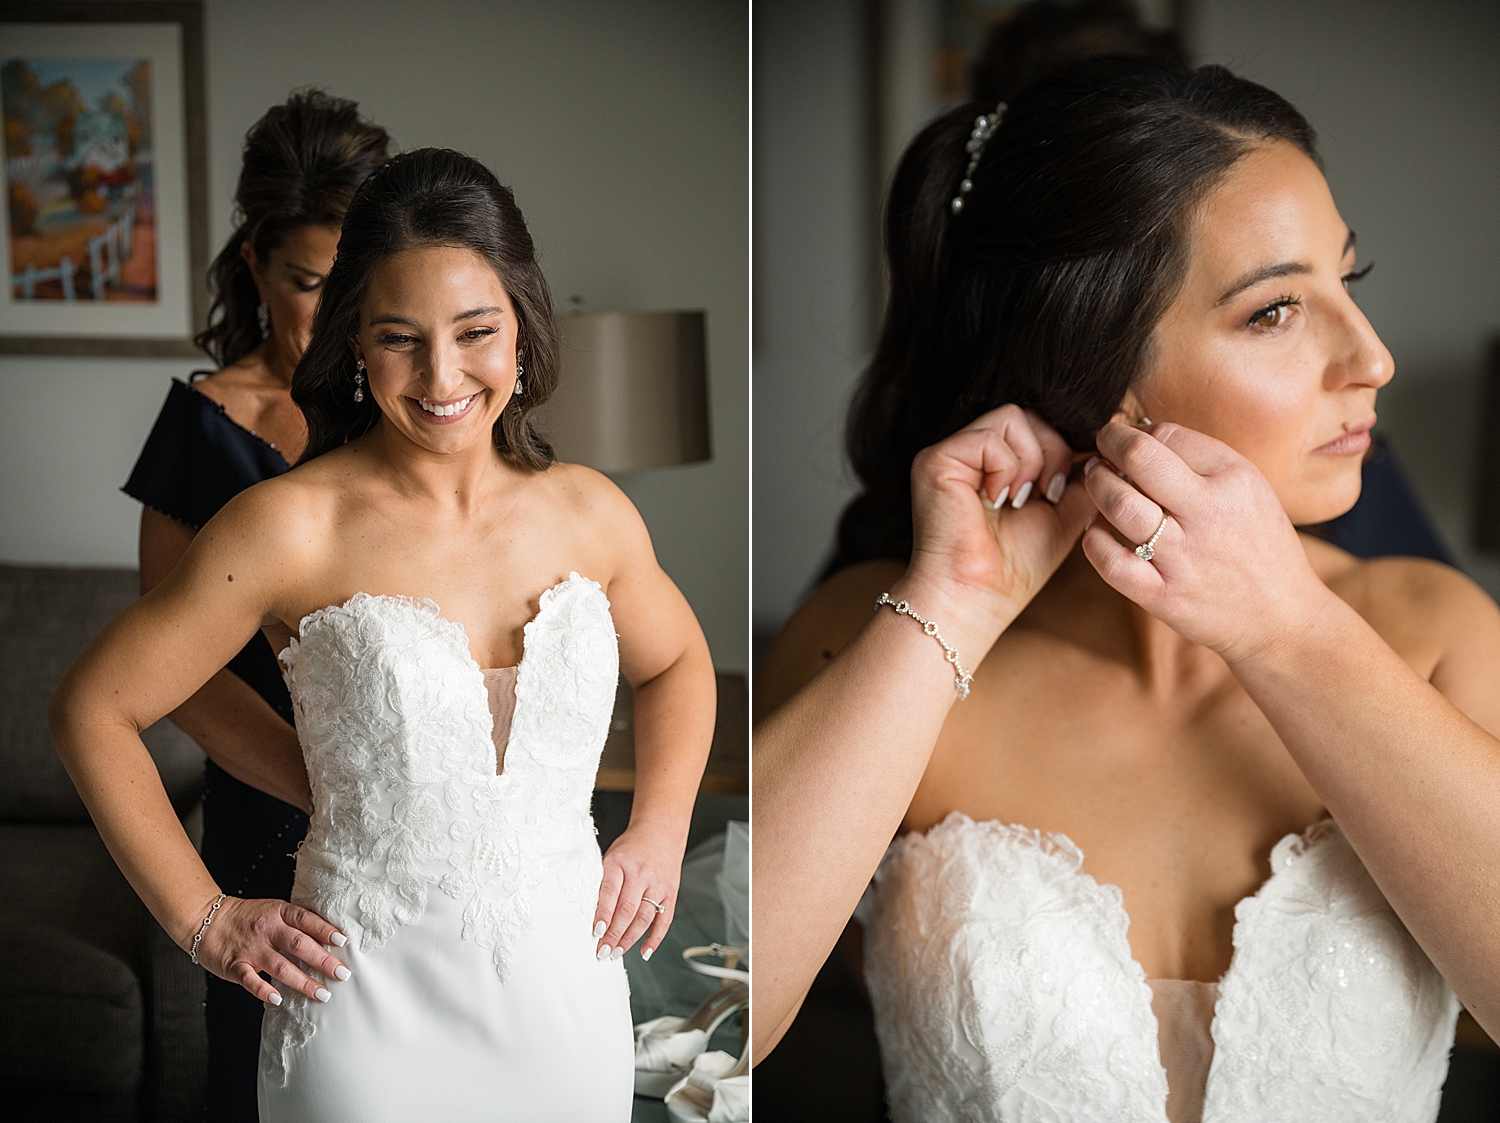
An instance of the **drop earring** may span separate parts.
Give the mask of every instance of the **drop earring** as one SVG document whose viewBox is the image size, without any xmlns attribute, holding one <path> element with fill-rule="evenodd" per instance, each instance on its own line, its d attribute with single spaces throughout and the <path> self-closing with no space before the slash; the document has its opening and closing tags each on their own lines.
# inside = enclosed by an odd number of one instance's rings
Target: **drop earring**
<svg viewBox="0 0 1500 1123">
<path fill-rule="evenodd" d="M 355 386 L 353 397 L 354 403 L 362 403 L 365 397 L 363 387 L 365 366 L 365 362 L 363 358 L 358 358 L 356 366 L 356 371 L 354 376 Z"/>
<path fill-rule="evenodd" d="M 270 311 L 267 304 L 263 301 L 258 304 L 257 311 L 257 317 L 260 334 L 263 341 L 270 336 Z"/>
<path fill-rule="evenodd" d="M 516 362 L 516 378 L 514 388 L 514 393 L 521 396 L 524 392 L 524 387 L 522 377 L 524 372 L 523 363 L 519 355 Z"/>
</svg>

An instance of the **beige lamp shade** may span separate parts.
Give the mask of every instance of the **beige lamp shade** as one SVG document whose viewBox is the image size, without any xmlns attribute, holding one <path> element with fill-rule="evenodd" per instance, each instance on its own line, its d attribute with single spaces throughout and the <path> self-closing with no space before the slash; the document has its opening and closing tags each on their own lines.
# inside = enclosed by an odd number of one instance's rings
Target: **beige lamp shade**
<svg viewBox="0 0 1500 1123">
<path fill-rule="evenodd" d="M 561 360 L 557 391 L 538 412 L 538 419 L 560 460 L 584 464 L 605 472 L 624 472 L 703 461 L 710 457 L 705 344 L 705 317 L 703 311 L 574 313 L 558 317 Z"/>
</svg>

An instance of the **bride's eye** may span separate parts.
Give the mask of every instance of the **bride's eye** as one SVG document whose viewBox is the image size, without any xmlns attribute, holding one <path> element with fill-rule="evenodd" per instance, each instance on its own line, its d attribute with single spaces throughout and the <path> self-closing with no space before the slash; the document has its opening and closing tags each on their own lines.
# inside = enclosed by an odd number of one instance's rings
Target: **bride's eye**
<svg viewBox="0 0 1500 1123">
<path fill-rule="evenodd" d="M 1284 326 L 1290 317 L 1292 308 L 1300 304 L 1300 299 L 1288 295 L 1261 309 L 1252 315 L 1248 322 L 1248 326 L 1265 330 L 1274 330 Z"/>
<path fill-rule="evenodd" d="M 1342 282 L 1346 291 L 1350 291 L 1353 285 L 1368 275 L 1373 268 L 1374 264 L 1372 261 L 1362 269 L 1345 274 L 1342 278 Z"/>
</svg>

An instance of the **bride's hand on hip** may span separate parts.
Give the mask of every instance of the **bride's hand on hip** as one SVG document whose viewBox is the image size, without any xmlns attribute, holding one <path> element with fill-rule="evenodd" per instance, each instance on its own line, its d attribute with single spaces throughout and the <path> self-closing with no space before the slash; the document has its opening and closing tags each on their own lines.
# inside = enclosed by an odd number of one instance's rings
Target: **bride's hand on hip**
<svg viewBox="0 0 1500 1123">
<path fill-rule="evenodd" d="M 596 957 L 618 959 L 644 935 L 640 954 L 648 960 L 668 931 L 674 915 L 682 864 L 684 845 L 677 833 L 642 824 L 629 827 L 611 846 L 603 858 L 603 874 L 595 918 Z"/>
<path fill-rule="evenodd" d="M 1260 655 L 1293 630 L 1306 625 L 1333 596 L 1313 570 L 1296 531 L 1267 480 L 1251 461 L 1216 439 L 1173 423 L 1162 423 L 1151 433 L 1113 422 L 1099 432 L 1098 445 L 1103 460 L 1091 460 L 1084 475 L 1088 491 L 1102 516 L 1083 535 L 1084 552 L 1106 582 L 1189 640 L 1215 650 L 1231 664 Z M 1161 530 L 1147 558 L 1143 548 Z M 1128 544 L 1122 544 L 1109 529 L 1111 525 Z"/>
<path fill-rule="evenodd" d="M 261 978 L 260 971 L 313 1000 L 327 1001 L 331 994 L 323 983 L 310 977 L 303 967 L 314 969 L 335 982 L 350 978 L 350 971 L 325 945 L 342 946 L 346 938 L 330 923 L 309 910 L 280 900 L 226 897 L 204 932 L 197 949 L 198 963 L 217 976 L 239 984 L 262 1001 L 279 1006 L 283 998 L 274 985 Z M 184 950 L 191 950 L 191 934 Z"/>
<path fill-rule="evenodd" d="M 969 643 L 987 647 L 1040 590 L 1072 548 L 1094 507 L 1081 483 L 1067 481 L 1076 456 L 1061 436 L 1037 415 L 1011 404 L 984 414 L 962 430 L 917 454 L 912 466 L 913 551 L 910 565 L 897 590 L 920 612 L 956 615 L 945 627 L 970 631 Z"/>
</svg>

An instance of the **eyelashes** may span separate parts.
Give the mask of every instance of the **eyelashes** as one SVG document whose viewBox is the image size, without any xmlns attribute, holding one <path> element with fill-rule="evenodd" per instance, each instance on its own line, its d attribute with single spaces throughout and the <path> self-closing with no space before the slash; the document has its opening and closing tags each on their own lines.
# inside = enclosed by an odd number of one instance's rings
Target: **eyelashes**
<svg viewBox="0 0 1500 1123">
<path fill-rule="evenodd" d="M 1266 330 L 1275 330 L 1283 326 L 1284 314 L 1288 309 L 1301 306 L 1302 300 L 1297 294 L 1287 293 L 1254 312 L 1247 320 L 1246 326 Z M 1352 286 L 1367 276 L 1375 266 L 1373 261 L 1361 269 L 1344 275 L 1341 279 L 1345 291 L 1350 291 Z M 1275 316 L 1275 322 L 1262 322 Z"/>
</svg>

